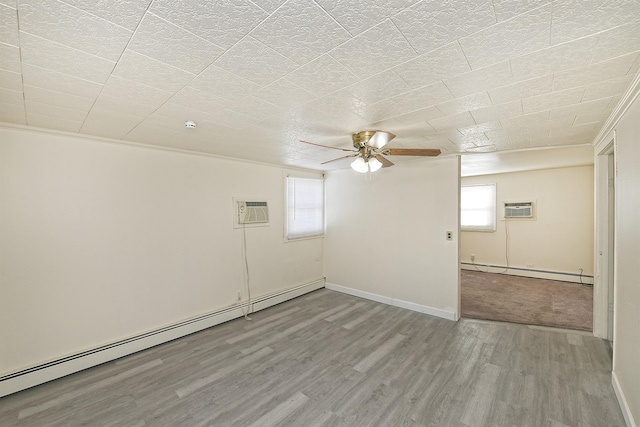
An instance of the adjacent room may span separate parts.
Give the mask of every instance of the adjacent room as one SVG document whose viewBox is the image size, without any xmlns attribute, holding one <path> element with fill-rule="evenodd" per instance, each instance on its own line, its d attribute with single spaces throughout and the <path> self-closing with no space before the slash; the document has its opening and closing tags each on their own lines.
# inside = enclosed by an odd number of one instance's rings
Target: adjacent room
<svg viewBox="0 0 640 427">
<path fill-rule="evenodd" d="M 529 152 L 519 151 L 497 154 L 492 164 L 477 164 L 477 158 L 462 158 L 460 259 L 461 263 L 461 316 L 587 331 L 593 331 L 593 197 L 594 193 L 593 156 L 591 147 L 581 146 L 538 152 L 535 158 Z"/>
<path fill-rule="evenodd" d="M 490 0 L 333 2 L 324 0 L 259 0 L 189 1 L 0 0 L 0 426 L 92 425 L 161 426 L 429 426 L 636 426 L 640 416 L 639 320 L 640 183 L 640 3 L 636 1 L 591 2 Z M 492 208 L 470 216 L 468 192 L 489 190 Z M 505 278 L 517 278 L 532 298 L 546 301 L 532 318 L 525 300 Z M 476 298 L 465 285 L 488 277 Z M 547 320 L 555 315 L 572 317 L 570 324 Z M 544 299 L 540 281 L 553 285 Z"/>
</svg>

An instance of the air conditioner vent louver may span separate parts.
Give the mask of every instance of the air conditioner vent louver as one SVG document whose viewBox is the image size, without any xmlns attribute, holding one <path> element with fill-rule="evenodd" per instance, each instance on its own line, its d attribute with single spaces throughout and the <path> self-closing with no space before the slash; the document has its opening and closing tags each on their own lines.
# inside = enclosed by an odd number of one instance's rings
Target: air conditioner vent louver
<svg viewBox="0 0 640 427">
<path fill-rule="evenodd" d="M 238 224 L 252 224 L 269 222 L 269 218 L 268 205 L 266 201 L 238 201 Z"/>
<path fill-rule="evenodd" d="M 517 202 L 515 203 L 504 203 L 504 218 L 533 218 L 533 202 Z"/>
</svg>

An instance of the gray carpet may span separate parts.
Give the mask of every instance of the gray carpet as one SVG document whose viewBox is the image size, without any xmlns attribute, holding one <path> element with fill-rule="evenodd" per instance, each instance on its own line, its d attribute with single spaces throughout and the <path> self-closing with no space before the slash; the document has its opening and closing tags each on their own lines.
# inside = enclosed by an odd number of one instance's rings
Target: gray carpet
<svg viewBox="0 0 640 427">
<path fill-rule="evenodd" d="M 587 331 L 592 331 L 593 305 L 593 287 L 578 284 L 558 281 L 528 278 L 516 276 L 462 270 L 461 289 L 462 316 L 465 317 L 555 327 Z"/>
</svg>

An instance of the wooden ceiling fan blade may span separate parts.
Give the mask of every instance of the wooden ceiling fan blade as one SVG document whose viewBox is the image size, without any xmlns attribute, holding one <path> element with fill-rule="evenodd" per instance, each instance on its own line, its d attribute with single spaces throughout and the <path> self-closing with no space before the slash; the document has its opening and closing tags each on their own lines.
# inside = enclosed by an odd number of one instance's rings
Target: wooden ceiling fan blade
<svg viewBox="0 0 640 427">
<path fill-rule="evenodd" d="M 421 149 L 399 148 L 390 148 L 384 150 L 382 154 L 392 155 L 415 156 L 437 156 L 441 154 L 441 149 Z"/>
<path fill-rule="evenodd" d="M 369 139 L 366 144 L 377 149 L 379 149 L 383 147 L 389 142 L 397 136 L 393 133 L 382 131 L 376 131 Z"/>
<path fill-rule="evenodd" d="M 342 159 L 354 157 L 358 156 L 359 153 L 355 153 L 353 154 L 352 154 L 338 158 L 323 162 L 320 164 L 325 164 L 340 160 Z"/>
<path fill-rule="evenodd" d="M 394 165 L 394 163 L 390 161 L 381 155 L 376 153 L 375 158 L 382 163 L 382 167 L 389 167 Z"/>
<path fill-rule="evenodd" d="M 328 146 L 320 144 L 302 140 L 300 140 L 300 142 L 304 143 L 321 147 L 333 149 L 350 152 L 354 152 L 356 150 L 350 149 L 340 148 L 338 147 Z"/>
</svg>

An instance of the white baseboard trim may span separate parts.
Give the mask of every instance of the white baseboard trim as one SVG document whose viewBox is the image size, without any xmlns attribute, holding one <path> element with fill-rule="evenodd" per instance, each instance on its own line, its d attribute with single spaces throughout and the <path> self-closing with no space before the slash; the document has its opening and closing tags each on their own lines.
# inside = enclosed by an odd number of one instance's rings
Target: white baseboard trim
<svg viewBox="0 0 640 427">
<path fill-rule="evenodd" d="M 450 320 L 457 320 L 457 314 L 454 312 L 417 304 L 380 295 L 342 286 L 327 282 L 325 284 L 325 288 L 331 290 L 378 302 L 418 312 Z"/>
<path fill-rule="evenodd" d="M 142 334 L 39 365 L 23 370 L 0 376 L 0 397 L 8 395 L 107 362 L 156 346 L 199 331 L 244 316 L 240 304 L 235 306 L 222 309 Z M 323 278 L 293 288 L 260 297 L 253 300 L 249 307 L 249 312 L 256 312 L 313 291 L 324 287 L 325 279 Z M 246 311 L 246 303 L 242 306 Z"/>
<path fill-rule="evenodd" d="M 474 264 L 466 262 L 460 262 L 461 270 L 478 271 L 493 273 L 519 276 L 568 282 L 575 283 L 580 283 L 593 286 L 594 280 L 593 276 L 582 275 L 571 273 L 549 271 L 514 267 L 506 269 L 506 266 L 489 265 L 483 264 Z"/>
<path fill-rule="evenodd" d="M 626 423 L 627 427 L 638 427 L 634 420 L 634 419 L 625 396 L 621 388 L 615 372 L 612 372 L 612 384 L 617 398 Z"/>
</svg>

